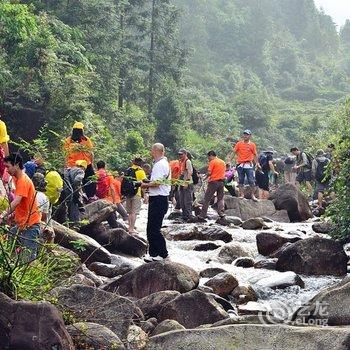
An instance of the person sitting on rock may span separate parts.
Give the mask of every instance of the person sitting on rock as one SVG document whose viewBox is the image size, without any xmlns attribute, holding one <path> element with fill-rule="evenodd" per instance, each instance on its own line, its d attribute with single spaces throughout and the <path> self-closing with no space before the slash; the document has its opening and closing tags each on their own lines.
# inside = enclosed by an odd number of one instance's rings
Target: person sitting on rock
<svg viewBox="0 0 350 350">
<path fill-rule="evenodd" d="M 248 129 L 243 132 L 243 140 L 236 143 L 233 148 L 233 152 L 237 155 L 237 162 L 236 169 L 238 173 L 239 179 L 239 198 L 244 198 L 244 191 L 245 179 L 246 177 L 251 190 L 251 196 L 252 200 L 257 201 L 257 199 L 254 194 L 256 189 L 255 185 L 254 168 L 254 162 L 258 169 L 261 169 L 258 159 L 258 155 L 256 145 L 251 140 L 252 132 Z"/>
</svg>

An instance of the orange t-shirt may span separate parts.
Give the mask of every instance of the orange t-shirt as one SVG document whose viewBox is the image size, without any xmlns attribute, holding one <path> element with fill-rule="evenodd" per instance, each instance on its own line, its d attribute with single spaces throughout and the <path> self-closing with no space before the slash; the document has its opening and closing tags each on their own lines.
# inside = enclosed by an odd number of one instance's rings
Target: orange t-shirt
<svg viewBox="0 0 350 350">
<path fill-rule="evenodd" d="M 14 182 L 16 186 L 15 192 L 15 196 L 21 196 L 22 198 L 19 204 L 15 209 L 14 214 L 14 219 L 16 224 L 21 228 L 29 227 L 34 225 L 40 223 L 41 219 L 41 215 L 38 206 L 36 196 L 36 192 L 33 184 L 29 177 L 24 173 L 19 179 L 14 178 Z"/>
<path fill-rule="evenodd" d="M 117 179 L 115 179 L 111 176 L 108 178 L 111 178 L 111 187 L 112 185 L 115 191 L 115 200 L 114 204 L 118 204 L 121 203 L 121 181 Z M 111 194 L 111 192 L 107 198 L 107 200 L 108 200 L 113 203 L 113 199 Z"/>
<path fill-rule="evenodd" d="M 66 153 L 66 163 L 67 167 L 71 167 L 75 166 L 76 161 L 79 160 L 86 160 L 89 166 L 92 162 L 92 158 L 93 144 L 89 138 L 85 136 L 86 139 L 83 139 L 80 143 L 74 142 L 71 140 L 71 136 L 67 138 L 64 145 L 64 149 Z"/>
<path fill-rule="evenodd" d="M 180 164 L 179 160 L 173 160 L 169 162 L 170 167 L 171 171 L 171 179 L 179 179 L 180 173 Z"/>
<path fill-rule="evenodd" d="M 250 142 L 238 141 L 234 147 L 234 151 L 237 155 L 237 163 L 239 164 L 247 162 L 252 162 L 257 154 L 257 149 L 255 143 L 248 141 Z"/>
<path fill-rule="evenodd" d="M 208 171 L 209 169 L 210 175 L 208 181 L 210 182 L 219 180 L 223 180 L 225 179 L 226 167 L 226 163 L 222 160 L 218 158 L 215 158 L 209 162 Z"/>
</svg>

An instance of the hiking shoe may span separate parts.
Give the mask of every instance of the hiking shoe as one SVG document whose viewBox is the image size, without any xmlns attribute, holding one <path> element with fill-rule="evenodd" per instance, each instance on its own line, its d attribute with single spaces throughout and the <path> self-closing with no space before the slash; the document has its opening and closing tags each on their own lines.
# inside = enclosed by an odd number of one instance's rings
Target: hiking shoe
<svg viewBox="0 0 350 350">
<path fill-rule="evenodd" d="M 148 255 L 145 255 L 144 259 L 143 259 L 146 263 L 151 262 L 153 261 L 153 257 L 147 254 Z"/>
<path fill-rule="evenodd" d="M 162 258 L 164 257 L 158 256 L 154 257 L 152 257 L 153 261 L 161 261 L 168 260 L 168 257 Z"/>
</svg>

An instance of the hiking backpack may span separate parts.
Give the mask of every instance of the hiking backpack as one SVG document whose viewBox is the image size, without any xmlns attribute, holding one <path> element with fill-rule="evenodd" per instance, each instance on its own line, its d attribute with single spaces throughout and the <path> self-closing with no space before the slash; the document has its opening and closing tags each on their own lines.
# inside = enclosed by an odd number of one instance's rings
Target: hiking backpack
<svg viewBox="0 0 350 350">
<path fill-rule="evenodd" d="M 51 204 L 53 204 L 57 203 L 60 197 L 61 193 L 63 189 L 63 180 L 61 176 L 57 171 L 53 170 L 48 172 L 45 176 L 46 186 L 46 190 L 45 192 Z"/>
<path fill-rule="evenodd" d="M 304 153 L 306 156 L 308 161 L 308 165 L 306 165 L 306 168 L 311 168 L 312 166 L 313 160 L 314 160 L 313 156 L 309 153 L 305 152 L 303 152 L 299 155 L 302 157 L 302 153 Z"/>
<path fill-rule="evenodd" d="M 330 162 L 329 159 L 327 159 L 323 162 L 316 160 L 317 162 L 316 172 L 315 177 L 316 181 L 320 182 L 321 183 L 327 183 L 329 180 L 330 179 L 328 174 L 327 173 L 327 168 Z"/>
<path fill-rule="evenodd" d="M 107 197 L 110 189 L 108 176 L 109 175 L 105 174 L 104 175 L 98 178 L 96 186 L 96 195 L 99 199 L 103 199 Z"/>
<path fill-rule="evenodd" d="M 138 169 L 134 169 L 131 167 L 126 170 L 121 186 L 121 195 L 129 198 L 134 197 L 137 193 L 139 186 L 135 186 L 135 182 L 137 181 L 136 176 L 136 170 Z"/>
<path fill-rule="evenodd" d="M 193 168 L 192 177 L 192 181 L 194 185 L 197 185 L 199 182 L 199 177 L 197 169 L 194 166 Z"/>
<path fill-rule="evenodd" d="M 295 163 L 295 159 L 293 157 L 289 156 L 284 160 L 284 163 L 287 165 L 293 165 Z"/>
<path fill-rule="evenodd" d="M 265 153 L 261 153 L 263 154 L 260 154 L 259 159 L 259 163 L 262 169 L 266 169 L 269 168 L 269 161 L 267 155 Z"/>
</svg>

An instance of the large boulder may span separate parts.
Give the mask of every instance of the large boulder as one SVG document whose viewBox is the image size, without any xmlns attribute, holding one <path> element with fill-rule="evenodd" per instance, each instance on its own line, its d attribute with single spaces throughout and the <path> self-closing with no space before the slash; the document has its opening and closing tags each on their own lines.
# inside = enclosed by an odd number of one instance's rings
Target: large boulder
<svg viewBox="0 0 350 350">
<path fill-rule="evenodd" d="M 245 304 L 251 301 L 256 302 L 258 299 L 258 297 L 252 286 L 248 284 L 241 284 L 243 285 L 239 285 L 231 292 L 230 299 L 237 304 Z"/>
<path fill-rule="evenodd" d="M 51 293 L 57 300 L 58 308 L 64 312 L 72 315 L 77 322 L 85 321 L 100 324 L 109 328 L 123 341 L 126 339 L 129 326 L 134 323 L 143 320 L 143 315 L 140 309 L 136 306 L 127 298 L 95 288 L 79 285 L 75 285 L 68 288 L 55 288 Z"/>
<path fill-rule="evenodd" d="M 232 275 L 229 273 L 224 272 L 217 275 L 212 278 L 205 283 L 205 285 L 211 288 L 212 288 L 213 292 L 218 295 L 222 297 L 226 297 L 228 295 L 238 286 L 238 282 L 236 278 Z"/>
<path fill-rule="evenodd" d="M 38 302 L 16 301 L 9 298 L 4 294 L 0 292 L 0 349 L 23 350 L 36 350 L 57 349 L 74 350 L 74 346 L 71 338 L 67 332 L 61 315 L 55 307 L 47 302 Z"/>
<path fill-rule="evenodd" d="M 305 285 L 305 284 L 303 280 L 302 280 L 300 276 L 291 271 L 287 271 L 279 274 L 268 277 L 265 277 L 257 281 L 258 282 L 254 285 L 261 288 L 282 289 L 292 286 L 296 285 L 304 289 Z"/>
<path fill-rule="evenodd" d="M 348 258 L 341 244 L 333 240 L 319 237 L 311 237 L 289 245 L 279 256 L 277 261 L 276 268 L 279 271 L 294 271 L 295 273 L 309 275 L 329 275 L 342 276 L 347 274 L 347 268 Z"/>
<path fill-rule="evenodd" d="M 52 223 L 55 234 L 55 243 L 56 243 L 66 248 L 71 250 L 77 254 L 83 262 L 88 263 L 92 262 L 97 261 L 105 263 L 111 263 L 111 258 L 110 253 L 96 241 L 92 238 L 86 235 L 79 233 L 60 224 L 52 220 Z"/>
<path fill-rule="evenodd" d="M 306 350 L 348 350 L 350 345 L 350 328 L 325 327 L 321 329 L 318 327 L 295 327 L 284 325 L 267 325 L 245 324 L 238 324 L 212 328 L 206 328 L 168 332 L 151 338 L 146 350 L 161 350 L 165 349 L 169 350 L 188 349 L 215 350 L 256 350 L 260 349 L 269 350 Z"/>
<path fill-rule="evenodd" d="M 240 217 L 243 221 L 247 220 L 251 218 L 260 217 L 265 217 L 275 220 L 273 221 L 289 222 L 289 221 L 284 212 L 280 213 L 276 209 L 273 202 L 269 200 L 260 200 L 257 202 L 250 200 L 243 200 L 239 198 L 230 196 L 225 196 L 225 203 L 226 209 L 225 214 L 228 216 Z"/>
<path fill-rule="evenodd" d="M 142 298 L 153 293 L 166 290 L 174 290 L 183 293 L 187 292 L 197 287 L 199 282 L 199 274 L 191 268 L 181 264 L 169 261 L 163 261 L 161 262 L 153 262 L 140 266 L 124 275 L 119 279 L 108 284 L 103 288 L 108 291 L 115 292 L 121 295 L 129 296 L 138 298 Z"/>
<path fill-rule="evenodd" d="M 240 243 L 236 242 L 235 243 L 231 243 L 222 247 L 220 251 L 219 252 L 218 257 L 221 262 L 230 264 L 239 257 L 252 257 L 252 255 L 250 251 L 244 246 Z"/>
<path fill-rule="evenodd" d="M 67 326 L 67 330 L 73 340 L 76 350 L 83 350 L 87 349 L 92 350 L 110 349 L 117 350 L 126 350 L 124 345 L 116 334 L 115 334 L 108 328 L 99 324 L 88 322 L 79 322 L 72 325 Z"/>
<path fill-rule="evenodd" d="M 343 281 L 320 292 L 304 306 L 297 310 L 293 317 L 293 320 L 300 323 L 308 323 L 312 320 L 315 320 L 314 324 L 334 326 L 339 326 L 350 325 L 350 277 L 346 277 Z"/>
<path fill-rule="evenodd" d="M 286 183 L 288 184 L 281 185 L 275 192 L 273 201 L 276 209 L 279 210 L 287 210 L 289 218 L 291 222 L 301 222 L 313 217 L 313 215 L 307 199 L 305 195 L 294 185 L 290 183 Z"/>
<path fill-rule="evenodd" d="M 99 224 L 106 220 L 107 219 L 109 215 L 116 211 L 117 207 L 110 202 L 106 200 L 98 200 L 90 203 L 85 206 L 85 211 L 84 218 L 88 220 L 89 224 Z"/>
<path fill-rule="evenodd" d="M 205 293 L 198 290 L 195 290 L 185 293 L 177 297 L 165 305 L 158 316 L 158 320 L 161 321 L 168 319 L 176 320 L 186 328 L 194 328 L 204 324 L 212 324 L 220 320 L 227 318 L 228 314 L 224 310 L 219 303 L 218 303 L 210 296 Z M 193 309 L 193 312 L 189 311 Z"/>
<path fill-rule="evenodd" d="M 279 233 L 269 232 L 262 232 L 257 234 L 256 239 L 258 251 L 261 255 L 267 256 L 273 253 L 278 249 L 282 247 L 287 242 L 293 243 L 298 241 L 302 239 L 298 236 Z"/>
<path fill-rule="evenodd" d="M 168 227 L 163 232 L 166 238 L 170 240 L 180 241 L 193 240 L 197 240 L 212 241 L 221 240 L 226 243 L 231 242 L 232 238 L 231 234 L 226 231 L 217 225 L 208 226 L 204 225 L 196 225 L 181 224 Z"/>
<path fill-rule="evenodd" d="M 157 316 L 164 305 L 171 301 L 181 294 L 180 292 L 176 291 L 161 291 L 149 295 L 143 298 L 136 301 L 136 305 L 140 308 L 143 313 L 145 317 L 153 317 L 157 318 Z"/>
</svg>

